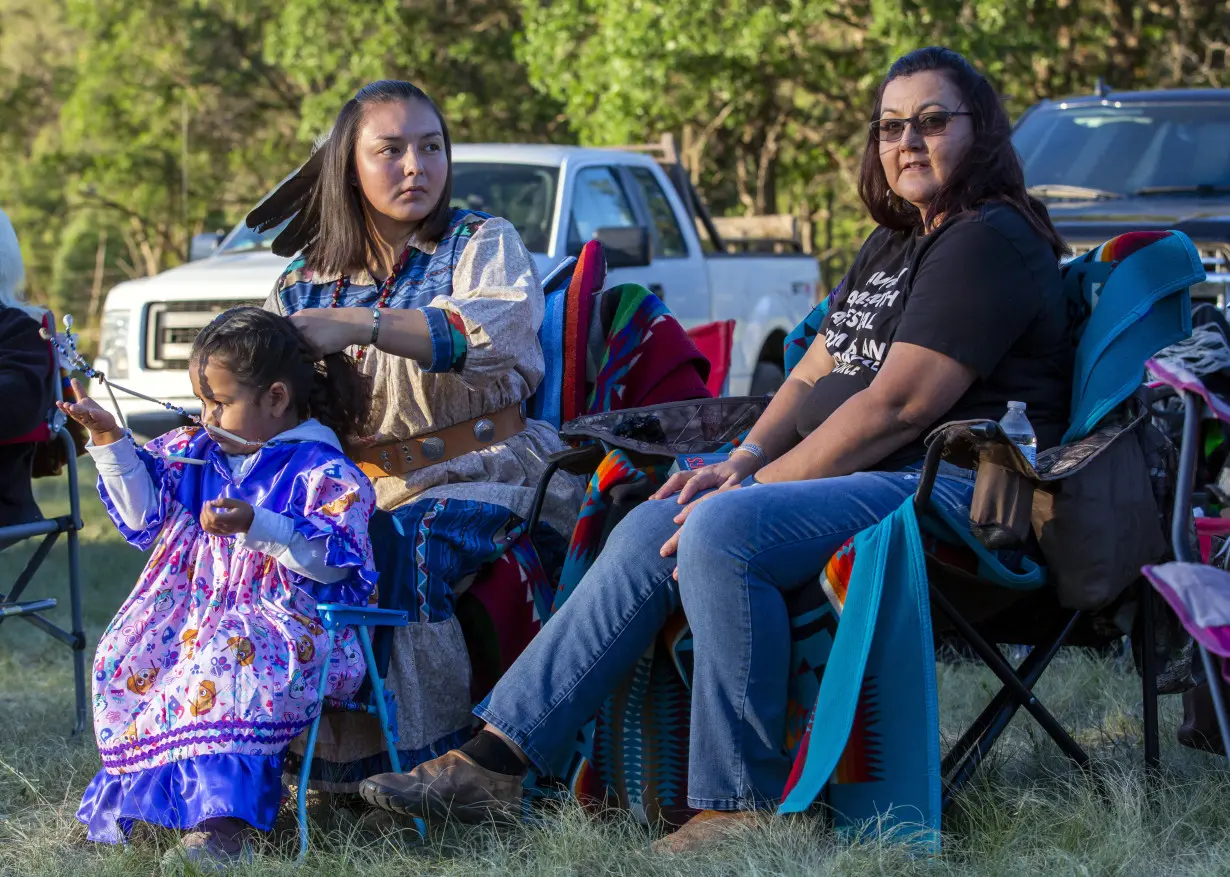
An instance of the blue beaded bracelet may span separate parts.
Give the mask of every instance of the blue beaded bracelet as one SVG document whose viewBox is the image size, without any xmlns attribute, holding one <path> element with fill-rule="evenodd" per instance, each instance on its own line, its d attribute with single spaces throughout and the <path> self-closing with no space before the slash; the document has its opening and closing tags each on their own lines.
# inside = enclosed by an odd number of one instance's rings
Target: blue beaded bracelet
<svg viewBox="0 0 1230 877">
<path fill-rule="evenodd" d="M 762 447 L 756 443 L 746 442 L 733 449 L 730 453 L 730 457 L 741 450 L 750 453 L 759 459 L 762 466 L 768 465 L 769 461 L 768 455 Z"/>
</svg>

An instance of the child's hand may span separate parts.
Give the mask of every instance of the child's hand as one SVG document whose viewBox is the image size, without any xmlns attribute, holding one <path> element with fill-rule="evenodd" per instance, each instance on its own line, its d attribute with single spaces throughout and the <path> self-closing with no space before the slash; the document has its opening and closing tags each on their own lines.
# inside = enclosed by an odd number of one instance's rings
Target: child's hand
<svg viewBox="0 0 1230 877">
<path fill-rule="evenodd" d="M 63 412 L 88 430 L 95 445 L 106 445 L 122 439 L 124 435 L 113 415 L 88 396 L 77 379 L 71 381 L 75 402 L 58 402 L 57 407 Z"/>
<path fill-rule="evenodd" d="M 231 536 L 249 531 L 254 518 L 254 508 L 248 503 L 239 499 L 225 498 L 205 502 L 201 508 L 200 523 L 203 530 L 210 534 L 220 536 Z"/>
</svg>

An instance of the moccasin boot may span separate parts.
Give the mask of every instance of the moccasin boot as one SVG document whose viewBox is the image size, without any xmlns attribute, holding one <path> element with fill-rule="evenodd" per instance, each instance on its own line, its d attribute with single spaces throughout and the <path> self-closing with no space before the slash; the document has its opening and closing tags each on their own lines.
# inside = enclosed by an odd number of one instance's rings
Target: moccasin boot
<svg viewBox="0 0 1230 877">
<path fill-rule="evenodd" d="M 419 765 L 407 773 L 386 773 L 366 779 L 360 786 L 360 796 L 371 805 L 394 812 L 412 816 L 452 817 L 467 823 L 478 823 L 490 821 L 513 822 L 520 816 L 524 772 L 517 775 L 501 774 L 482 767 L 460 750 L 451 750 L 442 756 Z"/>
<path fill-rule="evenodd" d="M 664 854 L 695 853 L 708 849 L 735 838 L 752 829 L 756 822 L 757 814 L 753 811 L 724 811 L 704 810 L 693 817 L 678 830 L 655 841 L 652 845 L 653 852 Z"/>
</svg>

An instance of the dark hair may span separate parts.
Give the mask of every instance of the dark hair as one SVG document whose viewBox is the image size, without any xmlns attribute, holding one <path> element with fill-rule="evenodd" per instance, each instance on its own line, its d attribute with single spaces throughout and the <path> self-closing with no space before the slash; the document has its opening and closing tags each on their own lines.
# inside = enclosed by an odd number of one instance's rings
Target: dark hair
<svg viewBox="0 0 1230 877">
<path fill-rule="evenodd" d="M 256 307 L 238 307 L 223 312 L 198 334 L 192 346 L 190 361 L 197 363 L 202 379 L 205 366 L 212 361 L 226 368 L 242 384 L 262 393 L 276 381 L 283 381 L 289 388 L 292 404 L 301 418 L 314 417 L 337 434 L 348 451 L 367 425 L 371 394 L 367 379 L 360 374 L 353 358 L 343 352 L 329 354 L 317 361 L 310 344 L 289 318 Z"/>
<path fill-rule="evenodd" d="M 1068 247 L 1055 228 L 1044 205 L 1027 194 L 1021 161 L 1011 141 L 1011 125 L 1006 111 L 988 79 L 958 53 L 942 47 L 927 47 L 907 53 L 892 65 L 877 92 L 872 119 L 879 119 L 885 88 L 895 79 L 933 70 L 945 74 L 961 93 L 966 110 L 971 113 L 973 137 L 968 151 L 932 199 L 925 217 L 889 188 L 879 154 L 880 144 L 869 131 L 860 170 L 859 194 L 873 219 L 880 225 L 896 230 L 929 229 L 937 216 L 947 220 L 973 211 L 985 203 L 999 201 L 1013 205 L 1041 237 L 1049 242 L 1057 257 L 1068 252 Z"/>
<path fill-rule="evenodd" d="M 343 274 L 363 269 L 376 246 L 365 218 L 361 192 L 350 181 L 356 175 L 354 153 L 359 129 L 366 107 L 388 103 L 418 101 L 429 107 L 438 119 L 443 136 L 448 168 L 440 200 L 418 226 L 418 236 L 439 243 L 450 225 L 453 176 L 450 132 L 441 111 L 425 92 L 407 81 L 381 80 L 364 86 L 343 106 L 325 143 L 314 151 L 306 163 L 248 215 L 246 225 L 262 232 L 291 220 L 272 244 L 273 253 L 287 257 L 302 250 L 307 268 L 322 275 Z"/>
</svg>

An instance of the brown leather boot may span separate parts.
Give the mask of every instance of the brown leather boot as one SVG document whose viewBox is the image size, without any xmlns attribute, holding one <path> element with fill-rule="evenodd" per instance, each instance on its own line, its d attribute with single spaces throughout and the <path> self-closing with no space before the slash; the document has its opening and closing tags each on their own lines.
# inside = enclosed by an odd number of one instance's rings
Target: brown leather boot
<svg viewBox="0 0 1230 877">
<path fill-rule="evenodd" d="M 360 796 L 371 805 L 405 815 L 451 817 L 467 823 L 478 823 L 490 821 L 511 822 L 519 818 L 525 772 L 517 775 L 500 774 L 483 768 L 460 750 L 451 750 L 442 756 L 419 765 L 406 774 L 388 773 L 366 779 L 360 786 Z"/>
</svg>

